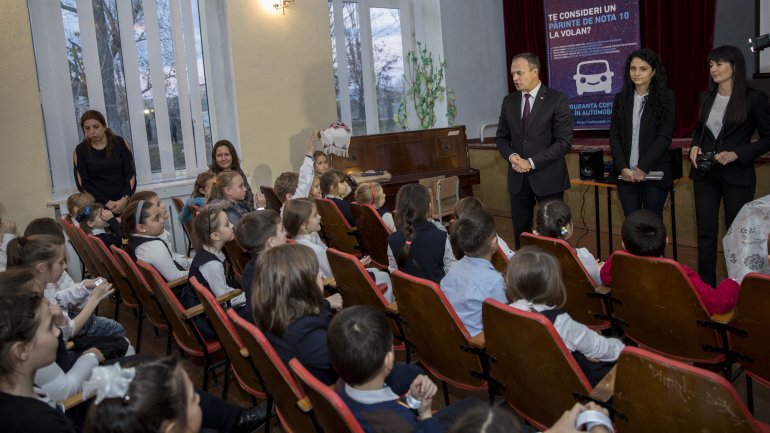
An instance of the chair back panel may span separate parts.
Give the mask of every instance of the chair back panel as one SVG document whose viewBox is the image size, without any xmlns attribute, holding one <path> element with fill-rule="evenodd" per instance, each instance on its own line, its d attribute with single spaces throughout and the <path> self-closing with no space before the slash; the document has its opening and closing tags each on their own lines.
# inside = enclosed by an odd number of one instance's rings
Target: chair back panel
<svg viewBox="0 0 770 433">
<path fill-rule="evenodd" d="M 86 254 L 94 264 L 98 276 L 100 276 L 109 279 L 111 275 L 104 262 L 104 260 L 97 252 L 89 241 L 85 232 L 79 226 L 73 226 L 73 232 L 74 232 Z"/>
<path fill-rule="evenodd" d="M 520 243 L 524 246 L 529 245 L 536 245 L 550 252 L 559 261 L 563 281 L 567 289 L 567 302 L 563 308 L 567 312 L 577 321 L 595 329 L 609 328 L 609 321 L 596 318 L 596 314 L 605 314 L 605 310 L 601 299 L 588 297 L 588 294 L 595 292 L 596 286 L 592 279 L 578 258 L 574 249 L 570 244 L 563 240 L 523 232 Z"/>
<path fill-rule="evenodd" d="M 486 389 L 486 382 L 471 375 L 471 371 L 478 372 L 482 371 L 479 359 L 476 355 L 462 351 L 461 347 L 470 346 L 469 342 L 470 336 L 436 283 L 418 278 L 399 271 L 394 271 L 391 275 L 393 288 L 399 309 L 399 314 L 405 323 L 404 326 L 407 338 L 413 344 L 421 362 L 438 377 L 458 387 L 468 389 Z"/>
<path fill-rule="evenodd" d="M 186 352 L 195 356 L 202 356 L 207 351 L 201 344 L 199 340 L 203 340 L 194 328 L 183 316 L 185 309 L 169 287 L 167 283 L 154 267 L 140 260 L 137 265 L 145 280 L 152 289 L 159 304 L 163 310 L 171 326 L 175 340 L 180 347 Z"/>
<path fill-rule="evenodd" d="M 279 213 L 282 206 L 282 203 L 280 199 L 272 186 L 260 185 L 260 190 L 265 197 L 266 203 L 266 208 L 274 210 Z"/>
<path fill-rule="evenodd" d="M 725 356 L 704 351 L 703 346 L 708 345 L 719 347 L 721 342 L 715 330 L 697 326 L 697 322 L 710 320 L 700 300 L 679 264 L 669 259 L 634 256 L 623 251 L 613 253 L 612 264 L 612 297 L 621 302 L 614 305 L 614 314 L 624 322 L 625 334 L 642 346 L 670 357 L 690 362 L 715 363 L 723 360 Z"/>
<path fill-rule="evenodd" d="M 433 216 L 440 219 L 443 215 L 444 216 L 453 214 L 457 203 L 459 200 L 459 176 L 452 176 L 447 178 L 439 179 L 435 184 L 435 189 L 434 193 L 435 201 L 433 209 Z"/>
<path fill-rule="evenodd" d="M 234 310 L 230 309 L 227 314 L 249 353 L 249 357 L 253 367 L 262 377 L 268 390 L 273 398 L 283 428 L 289 432 L 302 433 L 315 431 L 310 414 L 302 412 L 296 403 L 305 397 L 304 392 L 262 332 L 254 325 L 241 318 Z"/>
<path fill-rule="evenodd" d="M 766 343 L 770 342 L 770 292 L 770 276 L 756 273 L 750 273 L 742 280 L 739 298 L 736 307 L 736 315 L 730 325 L 748 332 L 746 336 L 730 335 L 732 349 L 751 358 L 749 359 L 739 358 L 739 362 L 750 376 L 764 384 L 770 387 L 770 346 Z"/>
<path fill-rule="evenodd" d="M 111 281 L 120 294 L 123 303 L 130 308 L 138 308 L 140 302 L 135 293 L 127 278 L 113 255 L 104 243 L 97 237 L 90 233 L 86 239 L 90 244 L 92 248 L 101 259 L 109 273 Z"/>
<path fill-rule="evenodd" d="M 568 350 L 551 322 L 542 314 L 522 311 L 494 300 L 486 300 L 482 307 L 485 340 L 487 353 L 496 361 L 491 364 L 491 375 L 505 386 L 504 395 L 505 399 L 519 414 L 542 430 L 550 426 L 570 407 L 574 404 L 574 393 L 588 395 L 592 388 L 574 358 Z"/>
<path fill-rule="evenodd" d="M 508 264 L 510 260 L 499 246 L 498 246 L 497 250 L 492 257 L 491 262 L 494 268 L 505 276 L 507 269 Z"/>
<path fill-rule="evenodd" d="M 353 230 L 335 203 L 331 199 L 317 198 L 315 202 L 317 210 L 321 217 L 321 223 L 324 232 L 329 241 L 329 246 L 349 254 L 360 254 L 360 247 L 355 236 L 351 234 Z"/>
<path fill-rule="evenodd" d="M 612 405 L 628 419 L 615 418 L 615 427 L 624 433 L 659 432 L 716 432 L 731 433 L 760 431 L 757 421 L 753 418 L 730 383 L 717 374 L 634 347 L 627 347 L 618 360 Z"/>
<path fill-rule="evenodd" d="M 165 314 L 155 296 L 151 288 L 144 278 L 136 264 L 130 257 L 127 252 L 112 245 L 111 249 L 113 256 L 125 275 L 137 298 L 142 305 L 144 312 L 150 323 L 159 328 L 165 328 L 169 325 Z"/>
<path fill-rule="evenodd" d="M 204 309 L 206 316 L 210 322 L 229 360 L 237 380 L 244 391 L 262 400 L 266 397 L 263 387 L 258 376 L 249 361 L 241 355 L 241 351 L 245 346 L 225 311 L 208 288 L 205 287 L 193 276 L 189 281 L 190 285 L 194 290 Z"/>
<path fill-rule="evenodd" d="M 318 380 L 295 358 L 288 363 L 294 374 L 302 384 L 313 406 L 313 410 L 316 418 L 325 432 L 344 433 L 364 433 L 364 431 L 350 410 L 341 398 L 335 391 Z"/>
<path fill-rule="evenodd" d="M 384 268 L 388 266 L 387 250 L 388 246 L 387 240 L 391 232 L 382 219 L 378 212 L 372 205 L 352 203 L 351 209 L 357 229 L 360 235 L 359 241 L 364 252 L 370 256 L 373 262 Z"/>
<path fill-rule="evenodd" d="M 234 239 L 225 243 L 223 251 L 229 264 L 230 264 L 234 273 L 237 274 L 243 275 L 243 271 L 251 256 L 239 245 L 235 239 Z"/>
<path fill-rule="evenodd" d="M 83 244 L 84 240 L 80 235 L 82 232 L 72 223 L 64 219 L 59 219 L 58 221 L 60 225 L 64 230 L 69 240 L 79 257 L 88 273 L 89 273 L 93 279 L 99 276 L 99 269 L 95 264 L 92 258 Z"/>
</svg>

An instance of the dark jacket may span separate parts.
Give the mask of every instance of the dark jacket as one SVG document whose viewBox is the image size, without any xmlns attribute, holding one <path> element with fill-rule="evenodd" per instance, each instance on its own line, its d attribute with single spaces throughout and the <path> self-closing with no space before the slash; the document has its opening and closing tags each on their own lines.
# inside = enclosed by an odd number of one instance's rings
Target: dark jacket
<svg viewBox="0 0 770 433">
<path fill-rule="evenodd" d="M 717 163 L 709 174 L 718 176 L 726 183 L 738 186 L 753 186 L 757 183 L 754 162 L 756 158 L 770 151 L 770 108 L 767 97 L 763 91 L 747 88 L 746 100 L 748 112 L 746 121 L 739 124 L 725 123 L 718 137 L 714 137 L 706 123 L 716 95 L 716 91 L 706 94 L 702 105 L 703 109 L 696 129 L 693 136 L 692 146 L 701 146 L 702 153 L 712 150 L 721 151 L 734 151 L 737 155 L 738 159 L 724 166 Z M 693 167 L 690 172 L 690 178 L 697 182 L 705 178 Z M 756 130 L 759 134 L 759 140 L 752 142 L 751 138 Z"/>
<path fill-rule="evenodd" d="M 669 89 L 662 95 L 666 108 L 666 114 L 662 117 L 656 117 L 650 106 L 642 111 L 639 130 L 639 151 L 638 168 L 646 173 L 653 171 L 663 171 L 664 175 L 660 181 L 645 181 L 645 183 L 654 186 L 668 187 L 672 186 L 671 163 L 668 151 L 671 145 L 675 120 L 675 104 L 674 93 Z M 629 167 L 631 152 L 633 125 L 633 111 L 634 97 L 633 93 L 627 95 L 626 100 L 622 100 L 624 94 L 620 93 L 615 96 L 609 134 L 609 138 L 615 170 L 618 172 Z M 622 102 L 623 106 L 622 114 L 620 108 Z"/>
<path fill-rule="evenodd" d="M 516 153 L 524 159 L 531 158 L 536 168 L 527 173 L 517 173 L 508 165 L 508 188 L 510 193 L 517 194 L 521 189 L 526 175 L 532 190 L 538 196 L 553 195 L 570 188 L 570 182 L 566 162 L 564 157 L 571 147 L 573 132 L 573 119 L 565 96 L 561 93 L 542 85 L 537 95 L 527 122 L 526 131 L 523 127 L 521 119 L 521 92 L 517 91 L 506 96 L 503 101 L 496 136 L 496 144 L 501 156 L 508 162 L 511 154 Z"/>
<path fill-rule="evenodd" d="M 444 254 L 446 246 L 447 232 L 441 230 L 428 221 L 421 221 L 414 226 L 415 236 L 410 249 L 410 257 L 403 268 L 399 265 L 399 270 L 420 278 L 427 279 L 437 283 L 445 276 L 444 263 Z M 388 242 L 394 256 L 397 260 L 406 242 L 406 237 L 401 229 L 388 236 Z"/>
</svg>

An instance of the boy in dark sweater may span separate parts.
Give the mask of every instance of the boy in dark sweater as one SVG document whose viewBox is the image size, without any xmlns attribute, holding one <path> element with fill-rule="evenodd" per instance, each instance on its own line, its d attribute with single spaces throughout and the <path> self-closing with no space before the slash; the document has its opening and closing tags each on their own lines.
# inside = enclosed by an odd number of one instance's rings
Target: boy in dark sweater
<svg viewBox="0 0 770 433">
<path fill-rule="evenodd" d="M 466 399 L 450 406 L 433 416 L 432 411 L 432 400 L 438 388 L 426 375 L 418 375 L 413 381 L 405 398 L 400 398 L 384 381 L 393 368 L 395 356 L 392 347 L 392 331 L 387 318 L 381 311 L 369 306 L 354 306 L 342 310 L 333 318 L 328 331 L 329 353 L 332 365 L 344 383 L 339 384 L 337 391 L 366 433 L 405 432 L 442 432 L 467 410 L 483 403 L 476 399 Z"/>
</svg>

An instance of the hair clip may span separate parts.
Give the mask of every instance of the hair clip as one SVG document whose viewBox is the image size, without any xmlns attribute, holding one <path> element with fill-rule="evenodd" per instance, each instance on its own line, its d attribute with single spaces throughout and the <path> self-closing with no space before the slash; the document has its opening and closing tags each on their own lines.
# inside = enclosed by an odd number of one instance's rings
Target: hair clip
<svg viewBox="0 0 770 433">
<path fill-rule="evenodd" d="M 560 235 L 562 236 L 566 236 L 569 232 L 567 227 L 566 226 L 562 226 L 560 229 Z"/>
<path fill-rule="evenodd" d="M 90 217 L 91 213 L 91 206 L 85 206 L 80 214 L 75 217 L 75 220 L 80 223 L 86 220 Z"/>
<path fill-rule="evenodd" d="M 411 245 L 412 243 L 413 242 L 408 240 L 404 243 L 407 245 Z"/>
<path fill-rule="evenodd" d="M 87 381 L 83 383 L 83 395 L 88 396 L 95 395 L 95 405 L 107 398 L 120 398 L 125 402 L 129 402 L 128 390 L 130 385 L 136 374 L 135 368 L 123 368 L 117 363 L 112 365 L 95 367 L 92 372 L 91 376 Z"/>
</svg>

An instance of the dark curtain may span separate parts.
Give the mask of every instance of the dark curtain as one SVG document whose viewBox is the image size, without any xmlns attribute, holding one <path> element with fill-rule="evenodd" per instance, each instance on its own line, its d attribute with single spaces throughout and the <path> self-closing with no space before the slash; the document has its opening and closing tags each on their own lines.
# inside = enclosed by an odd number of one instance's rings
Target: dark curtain
<svg viewBox="0 0 770 433">
<path fill-rule="evenodd" d="M 676 95 L 677 116 L 674 137 L 686 137 L 692 133 L 697 123 L 698 101 L 700 93 L 708 89 L 710 82 L 706 60 L 709 52 L 713 47 L 715 22 L 716 0 L 639 0 L 641 45 L 654 50 L 660 54 L 667 73 L 668 83 Z M 507 65 L 517 52 L 532 51 L 541 58 L 540 76 L 547 85 L 547 70 L 543 0 L 503 0 Z M 509 90 L 513 91 L 514 87 L 509 75 Z"/>
</svg>

